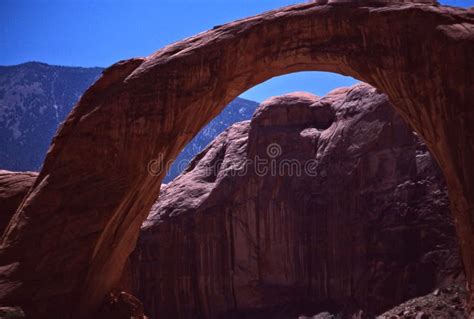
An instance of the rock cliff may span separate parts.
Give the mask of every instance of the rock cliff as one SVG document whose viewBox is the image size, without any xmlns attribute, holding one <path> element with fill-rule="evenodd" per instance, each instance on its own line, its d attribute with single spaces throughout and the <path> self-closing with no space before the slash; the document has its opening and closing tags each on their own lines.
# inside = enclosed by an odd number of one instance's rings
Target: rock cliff
<svg viewBox="0 0 474 319">
<path fill-rule="evenodd" d="M 365 314 L 376 314 L 410 298 L 428 293 L 438 286 L 451 283 L 461 276 L 461 268 L 446 188 L 440 171 L 424 145 L 397 114 L 385 95 L 365 84 L 336 90 L 321 98 L 302 92 L 273 98 L 262 103 L 250 121 L 237 123 L 220 135 L 193 160 L 185 172 L 163 188 L 158 201 L 144 224 L 132 262 L 135 292 L 144 303 L 145 309 L 152 318 L 286 318 L 291 315 L 310 315 L 322 311 L 351 313 L 362 309 Z"/>
</svg>

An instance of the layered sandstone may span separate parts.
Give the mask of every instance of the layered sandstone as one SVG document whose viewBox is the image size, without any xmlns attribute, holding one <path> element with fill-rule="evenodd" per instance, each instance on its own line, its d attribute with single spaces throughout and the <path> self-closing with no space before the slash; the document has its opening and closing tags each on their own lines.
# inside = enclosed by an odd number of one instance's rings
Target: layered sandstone
<svg viewBox="0 0 474 319">
<path fill-rule="evenodd" d="M 13 215 L 23 199 L 33 185 L 38 174 L 34 172 L 13 172 L 4 170 L 0 170 L 0 233 L 3 233 Z"/>
<path fill-rule="evenodd" d="M 366 315 L 379 313 L 410 298 L 428 293 L 438 286 L 452 282 L 462 273 L 446 187 L 440 171 L 424 145 L 396 113 L 386 96 L 368 85 L 361 84 L 350 88 L 337 89 L 322 99 L 302 92 L 269 99 L 258 108 L 252 120 L 235 124 L 222 134 L 193 160 L 186 171 L 163 189 L 151 214 L 145 222 L 132 260 L 135 290 L 151 318 L 295 318 L 299 315 L 310 315 L 322 311 L 353 313 L 362 309 Z"/>
<path fill-rule="evenodd" d="M 444 173 L 448 187 L 465 267 L 469 290 L 474 290 L 474 143 L 474 113 L 472 109 L 474 98 L 474 11 L 419 3 L 387 3 L 368 0 L 321 4 L 313 3 L 291 6 L 227 24 L 168 46 L 147 57 L 122 61 L 105 70 L 103 75 L 82 97 L 55 136 L 34 188 L 23 202 L 2 240 L 0 248 L 0 304 L 20 304 L 30 316 L 36 318 L 91 318 L 118 283 L 126 260 L 133 249 L 142 223 L 156 200 L 165 171 L 150 170 L 150 164 L 172 161 L 193 136 L 231 101 L 244 91 L 272 77 L 293 72 L 314 70 L 335 72 L 351 76 L 370 84 L 387 94 L 395 108 L 426 142 Z"/>
</svg>

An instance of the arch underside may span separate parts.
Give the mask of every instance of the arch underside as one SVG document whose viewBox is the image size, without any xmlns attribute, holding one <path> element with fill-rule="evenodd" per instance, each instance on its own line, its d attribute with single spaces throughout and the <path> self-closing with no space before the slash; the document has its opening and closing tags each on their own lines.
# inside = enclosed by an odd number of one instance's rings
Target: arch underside
<svg viewBox="0 0 474 319">
<path fill-rule="evenodd" d="M 272 77 L 293 72 L 310 70 L 329 71 L 351 76 L 368 83 L 386 93 L 400 114 L 424 139 L 441 166 L 449 187 L 452 209 L 460 241 L 469 289 L 474 289 L 474 206 L 474 147 L 472 138 L 474 134 L 474 11 L 422 4 L 399 4 L 372 6 L 348 3 L 322 5 L 314 4 L 296 5 L 227 24 L 164 48 L 149 56 L 120 62 L 107 69 L 102 76 L 84 95 L 55 136 L 43 167 L 34 187 L 16 213 L 3 237 L 0 253 L 0 298 L 4 304 L 20 304 L 36 318 L 56 317 L 67 318 L 90 316 L 119 280 L 126 259 L 134 247 L 140 226 L 158 195 L 164 173 L 158 176 L 148 173 L 147 167 L 155 158 L 166 162 L 174 158 L 192 137 L 233 99 L 246 90 Z"/>
</svg>

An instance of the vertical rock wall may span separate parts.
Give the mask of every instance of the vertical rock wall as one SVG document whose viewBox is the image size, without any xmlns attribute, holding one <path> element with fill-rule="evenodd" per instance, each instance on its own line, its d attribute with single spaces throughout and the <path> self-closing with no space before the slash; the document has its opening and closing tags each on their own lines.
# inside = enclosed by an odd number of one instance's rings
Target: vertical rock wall
<svg viewBox="0 0 474 319">
<path fill-rule="evenodd" d="M 135 292 L 144 303 L 146 312 L 153 318 L 285 318 L 290 315 L 313 314 L 321 310 L 352 312 L 361 309 L 366 313 L 378 313 L 409 298 L 426 293 L 436 286 L 452 282 L 462 276 L 446 188 L 441 173 L 425 147 L 395 112 L 385 96 L 368 85 L 361 84 L 350 88 L 338 89 L 322 99 L 302 92 L 269 99 L 257 109 L 252 121 L 235 124 L 217 138 L 195 159 L 184 173 L 162 189 L 160 197 L 143 227 L 137 248 L 132 257 Z"/>
</svg>

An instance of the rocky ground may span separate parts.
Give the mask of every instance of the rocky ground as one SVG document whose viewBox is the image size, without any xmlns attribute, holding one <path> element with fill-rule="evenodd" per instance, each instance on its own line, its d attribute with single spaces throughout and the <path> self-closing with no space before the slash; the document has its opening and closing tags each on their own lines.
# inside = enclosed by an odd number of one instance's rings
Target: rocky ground
<svg viewBox="0 0 474 319">
<path fill-rule="evenodd" d="M 22 318 L 26 318 L 24 313 L 20 308 L 12 307 L 0 307 L 0 319 L 11 319 L 18 318 L 18 319 Z"/>
<path fill-rule="evenodd" d="M 464 302 L 466 295 L 465 289 L 456 285 L 454 286 L 438 289 L 431 293 L 420 297 L 409 300 L 378 316 L 377 319 L 464 319 L 469 317 L 465 311 Z M 23 312 L 20 308 L 8 307 L 0 307 L 0 319 L 26 318 Z M 298 316 L 297 319 L 341 319 L 345 316 L 338 314 L 334 315 L 327 312 L 325 312 L 312 316 Z M 371 318 L 365 316 L 361 311 L 351 316 L 350 319 L 356 319 Z"/>
<path fill-rule="evenodd" d="M 452 286 L 446 288 L 438 289 L 427 295 L 412 299 L 388 311 L 377 317 L 377 319 L 448 319 L 446 318 L 459 319 L 468 318 L 464 305 L 466 294 L 466 290 L 459 286 Z"/>
<path fill-rule="evenodd" d="M 409 300 L 376 317 L 376 319 L 463 319 L 468 318 L 464 304 L 466 293 L 465 289 L 457 285 L 438 289 L 429 294 Z M 344 318 L 355 319 L 372 319 L 373 317 L 364 315 L 363 312 L 356 313 L 351 316 L 344 316 L 340 314 L 332 314 L 325 312 L 312 316 L 301 316 L 297 319 L 340 319 Z"/>
</svg>

